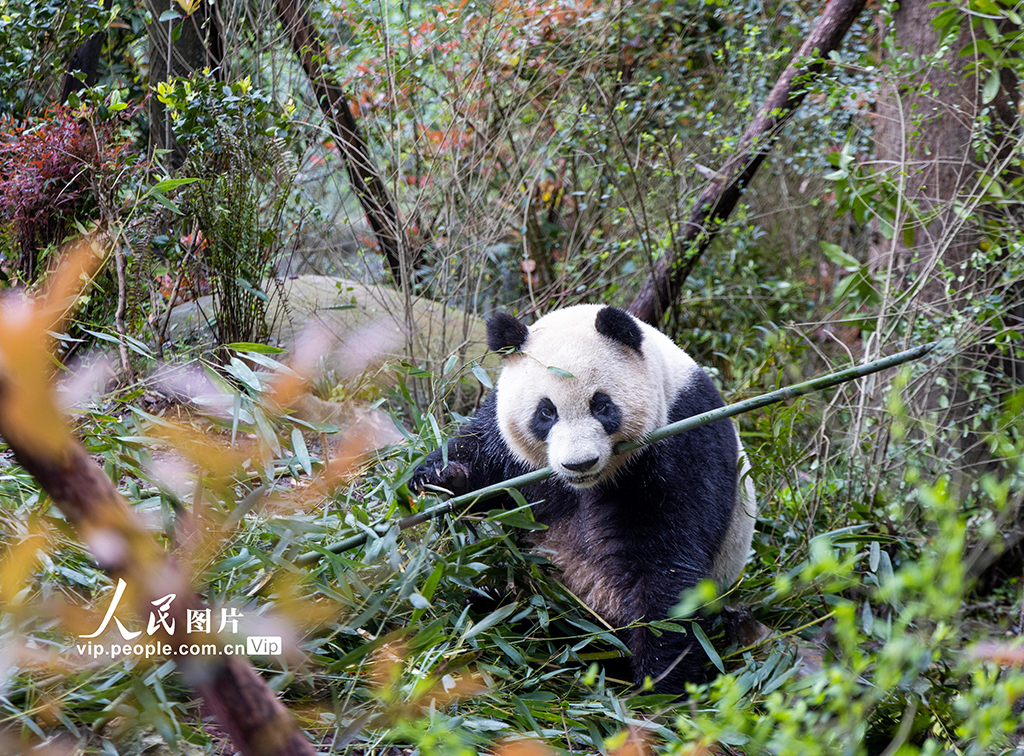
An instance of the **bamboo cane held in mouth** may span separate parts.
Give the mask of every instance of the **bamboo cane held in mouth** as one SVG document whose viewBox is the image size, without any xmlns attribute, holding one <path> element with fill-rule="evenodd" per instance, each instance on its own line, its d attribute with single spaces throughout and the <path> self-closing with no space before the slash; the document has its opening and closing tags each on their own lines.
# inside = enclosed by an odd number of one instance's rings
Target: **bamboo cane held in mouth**
<svg viewBox="0 0 1024 756">
<path fill-rule="evenodd" d="M 620 442 L 614 452 L 620 454 L 655 443 L 695 428 L 817 391 L 822 390 L 918 359 L 932 351 L 941 342 L 931 342 L 865 364 L 852 367 L 690 417 L 661 427 L 640 441 Z M 554 475 L 550 466 L 449 499 L 400 520 L 377 524 L 371 531 L 382 537 L 396 525 L 402 530 L 442 516 L 477 502 L 493 498 L 514 489 L 542 481 Z M 307 566 L 316 562 L 328 553 L 339 554 L 365 544 L 369 537 L 368 532 L 362 532 L 327 546 L 321 551 L 311 551 L 297 557 L 294 563 L 298 566 Z"/>
</svg>

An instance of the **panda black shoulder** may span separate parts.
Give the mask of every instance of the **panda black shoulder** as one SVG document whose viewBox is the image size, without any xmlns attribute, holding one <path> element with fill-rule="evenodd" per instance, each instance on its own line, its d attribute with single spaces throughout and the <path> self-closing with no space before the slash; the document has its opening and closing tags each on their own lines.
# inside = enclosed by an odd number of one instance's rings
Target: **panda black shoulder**
<svg viewBox="0 0 1024 756">
<path fill-rule="evenodd" d="M 667 439 L 663 443 L 673 450 L 672 454 L 691 461 L 702 460 L 701 476 L 715 478 L 721 488 L 735 491 L 735 473 L 739 450 L 739 443 L 731 420 L 723 419 Z M 669 422 L 674 422 L 722 407 L 725 403 L 713 381 L 703 369 L 697 368 L 684 386 L 679 389 L 669 411 Z M 720 499 L 730 512 L 733 498 L 731 494 Z"/>
<path fill-rule="evenodd" d="M 686 382 L 677 392 L 669 412 L 669 422 L 674 422 L 724 406 L 725 402 L 711 378 L 702 368 L 696 366 L 690 373 Z"/>
</svg>

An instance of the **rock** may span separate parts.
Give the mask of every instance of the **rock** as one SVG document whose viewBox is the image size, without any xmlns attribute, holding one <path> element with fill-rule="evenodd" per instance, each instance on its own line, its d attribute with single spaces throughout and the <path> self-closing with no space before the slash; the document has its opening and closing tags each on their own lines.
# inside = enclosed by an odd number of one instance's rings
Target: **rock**
<svg viewBox="0 0 1024 756">
<path fill-rule="evenodd" d="M 304 334 L 317 326 L 331 336 L 335 346 L 349 344 L 369 334 L 385 358 L 404 359 L 437 374 L 451 354 L 460 355 L 458 363 L 483 357 L 486 351 L 486 327 L 483 319 L 425 298 L 410 297 L 408 313 L 402 293 L 381 285 L 363 284 L 351 280 L 319 275 L 305 275 L 282 281 L 269 282 L 267 287 L 270 300 L 268 310 L 271 342 L 293 352 Z M 171 340 L 199 339 L 207 340 L 212 336 L 206 319 L 213 317 L 212 295 L 183 304 L 172 309 L 168 334 Z"/>
</svg>

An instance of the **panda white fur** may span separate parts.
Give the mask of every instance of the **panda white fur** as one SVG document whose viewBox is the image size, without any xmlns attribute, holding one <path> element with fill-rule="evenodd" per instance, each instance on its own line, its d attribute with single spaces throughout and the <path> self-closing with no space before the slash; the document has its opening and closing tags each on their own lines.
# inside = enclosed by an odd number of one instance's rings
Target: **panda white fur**
<svg viewBox="0 0 1024 756">
<path fill-rule="evenodd" d="M 410 486 L 419 492 L 429 483 L 461 494 L 550 464 L 556 476 L 523 492 L 529 501 L 541 501 L 534 509 L 535 518 L 548 526 L 533 541 L 559 569 L 568 588 L 609 622 L 618 627 L 665 618 L 683 591 L 707 576 L 727 586 L 740 574 L 749 552 L 756 512 L 753 486 L 735 425 L 726 419 L 622 455 L 612 454 L 617 442 L 641 439 L 659 427 L 724 405 L 709 376 L 665 335 L 614 307 L 582 304 L 549 313 L 529 328 L 508 314 L 499 314 L 488 322 L 488 347 L 508 353 L 497 386 L 459 435 L 448 443 L 448 466 L 443 469 L 440 450 L 433 452 L 415 472 Z M 659 691 L 681 692 L 686 682 L 703 679 L 707 658 L 691 634 L 665 633 L 657 636 L 641 626 L 623 631 L 632 655 L 634 678 L 639 683 L 650 675 Z"/>
</svg>

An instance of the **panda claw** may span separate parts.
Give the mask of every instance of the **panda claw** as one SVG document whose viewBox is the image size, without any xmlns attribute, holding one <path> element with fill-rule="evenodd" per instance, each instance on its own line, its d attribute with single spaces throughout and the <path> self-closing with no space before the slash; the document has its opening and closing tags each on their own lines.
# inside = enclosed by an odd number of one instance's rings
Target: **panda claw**
<svg viewBox="0 0 1024 756">
<path fill-rule="evenodd" d="M 457 462 L 450 462 L 447 468 L 437 464 L 424 463 L 418 466 L 408 484 L 410 490 L 417 494 L 421 494 L 428 491 L 444 493 L 454 496 L 464 492 L 469 482 L 469 469 L 464 465 Z"/>
</svg>

